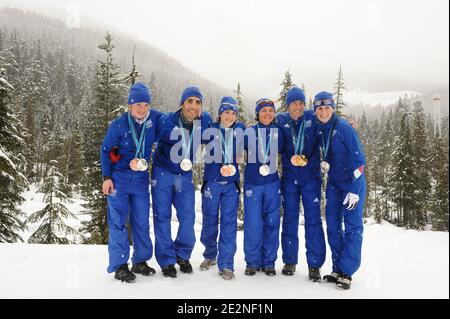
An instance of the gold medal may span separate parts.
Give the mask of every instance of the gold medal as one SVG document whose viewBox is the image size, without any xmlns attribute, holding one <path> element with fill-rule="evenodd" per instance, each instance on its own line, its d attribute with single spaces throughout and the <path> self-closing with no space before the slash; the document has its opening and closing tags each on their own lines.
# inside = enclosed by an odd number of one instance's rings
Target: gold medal
<svg viewBox="0 0 450 319">
<path fill-rule="evenodd" d="M 304 155 L 299 155 L 299 166 L 302 167 L 306 166 L 308 162 L 307 157 Z"/>
<path fill-rule="evenodd" d="M 298 166 L 303 167 L 307 165 L 308 161 L 305 155 L 295 155 L 291 157 L 291 162 L 293 166 L 300 167 Z"/>
</svg>

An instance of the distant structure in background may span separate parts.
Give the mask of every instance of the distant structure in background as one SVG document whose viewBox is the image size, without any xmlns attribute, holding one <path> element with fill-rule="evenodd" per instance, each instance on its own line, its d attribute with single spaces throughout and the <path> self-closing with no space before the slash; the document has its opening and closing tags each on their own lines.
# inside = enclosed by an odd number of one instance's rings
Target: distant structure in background
<svg viewBox="0 0 450 319">
<path fill-rule="evenodd" d="M 441 102 L 439 94 L 432 97 L 433 105 L 434 125 L 434 134 L 441 134 Z"/>
</svg>

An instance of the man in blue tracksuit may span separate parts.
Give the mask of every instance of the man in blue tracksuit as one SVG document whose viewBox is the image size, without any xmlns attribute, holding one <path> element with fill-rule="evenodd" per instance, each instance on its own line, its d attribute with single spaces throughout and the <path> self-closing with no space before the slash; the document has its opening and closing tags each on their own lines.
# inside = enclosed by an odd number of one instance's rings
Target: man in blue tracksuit
<svg viewBox="0 0 450 319">
<path fill-rule="evenodd" d="M 335 115 L 335 105 L 332 94 L 328 92 L 320 92 L 315 96 L 314 103 L 315 112 L 320 124 L 317 129 L 317 136 L 321 142 L 323 153 L 323 159 L 321 163 L 321 168 L 324 172 L 328 172 L 328 181 L 326 195 L 326 216 L 328 241 L 332 252 L 333 269 L 331 274 L 323 277 L 325 281 L 335 283 L 337 288 L 344 289 L 349 289 L 351 284 L 352 276 L 359 268 L 361 261 L 361 253 L 363 230 L 363 211 L 365 198 L 366 186 L 364 171 L 365 157 L 360 141 L 355 131 L 348 122 Z M 344 221 L 345 232 L 342 228 L 342 220 Z"/>
<path fill-rule="evenodd" d="M 246 129 L 245 140 L 245 147 L 248 158 L 245 170 L 244 187 L 244 247 L 245 259 L 247 264 L 245 274 L 251 276 L 261 269 L 269 276 L 275 276 L 275 263 L 279 246 L 280 209 L 281 195 L 277 161 L 278 153 L 282 148 L 284 142 L 282 134 L 275 123 L 275 109 L 274 102 L 268 99 L 260 99 L 256 104 L 256 113 L 258 124 Z"/>
<path fill-rule="evenodd" d="M 102 187 L 103 194 L 107 196 L 108 212 L 109 238 L 108 242 L 109 260 L 108 273 L 115 272 L 115 278 L 125 282 L 132 282 L 136 279 L 133 272 L 148 276 L 154 274 L 155 270 L 145 263 L 152 257 L 153 250 L 149 232 L 149 181 L 148 164 L 153 143 L 156 135 L 155 128 L 161 113 L 155 110 L 150 110 L 149 104 L 152 99 L 149 90 L 143 83 L 136 83 L 130 88 L 128 97 L 129 111 L 111 123 L 102 144 L 100 153 L 102 173 L 104 181 Z M 128 233 L 126 225 L 129 220 L 132 230 L 133 252 L 131 273 L 128 268 L 129 250 Z"/>
<path fill-rule="evenodd" d="M 157 125 L 158 137 L 158 143 L 153 157 L 152 178 L 152 200 L 155 234 L 155 255 L 165 277 L 176 277 L 177 273 L 175 266 L 175 262 L 180 266 L 180 270 L 185 273 L 192 273 L 192 266 L 189 261 L 195 242 L 194 224 L 195 220 L 195 194 L 192 176 L 192 170 L 195 154 L 200 143 L 203 131 L 211 125 L 212 121 L 210 115 L 202 110 L 202 101 L 203 97 L 198 87 L 187 87 L 182 94 L 180 102 L 180 110 L 165 115 L 160 118 Z M 179 226 L 175 242 L 171 236 L 171 227 L 172 205 L 175 207 Z"/>
<path fill-rule="evenodd" d="M 297 87 L 293 87 L 287 92 L 286 103 L 289 112 L 277 114 L 277 123 L 284 136 L 284 146 L 281 154 L 283 169 L 283 173 L 281 182 L 283 213 L 282 233 L 281 237 L 284 267 L 282 271 L 283 275 L 293 275 L 298 261 L 298 255 L 299 245 L 298 232 L 300 201 L 301 195 L 304 209 L 306 253 L 310 281 L 321 282 L 320 268 L 325 260 L 326 249 L 320 209 L 321 189 L 320 158 L 320 151 L 315 134 L 316 124 L 316 119 L 312 111 L 305 111 L 305 96 L 303 90 Z"/>
<path fill-rule="evenodd" d="M 205 259 L 200 266 L 201 270 L 207 270 L 216 263 L 216 256 L 220 275 L 226 280 L 234 279 L 234 257 L 236 250 L 237 216 L 239 205 L 239 184 L 240 176 L 237 161 L 237 156 L 240 148 L 238 144 L 242 139 L 245 128 L 243 123 L 237 122 L 238 105 L 234 98 L 226 96 L 221 101 L 218 113 L 219 117 L 218 121 L 213 124 L 210 130 L 211 134 L 208 145 L 212 145 L 213 153 L 207 151 L 204 172 L 204 181 L 202 189 L 202 210 L 203 218 L 201 236 L 200 240 L 205 247 L 204 255 Z M 220 235 L 219 242 L 217 242 L 219 221 L 220 219 Z M 215 157 L 217 151 L 219 154 L 218 158 Z"/>
</svg>

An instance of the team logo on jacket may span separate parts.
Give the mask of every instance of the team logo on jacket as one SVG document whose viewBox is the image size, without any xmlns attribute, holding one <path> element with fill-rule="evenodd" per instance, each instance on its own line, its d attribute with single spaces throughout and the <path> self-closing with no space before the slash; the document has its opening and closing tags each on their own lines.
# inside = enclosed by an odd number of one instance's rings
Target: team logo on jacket
<svg viewBox="0 0 450 319">
<path fill-rule="evenodd" d="M 146 128 L 148 129 L 152 127 L 153 125 L 153 123 L 151 119 L 149 119 L 146 123 Z"/>
<path fill-rule="evenodd" d="M 151 187 L 156 187 L 157 183 L 157 180 L 156 179 L 152 179 L 151 182 Z"/>
<path fill-rule="evenodd" d="M 253 192 L 251 191 L 253 190 L 247 190 L 246 192 L 246 196 L 249 197 L 251 197 Z"/>
<path fill-rule="evenodd" d="M 290 127 L 288 123 L 287 122 L 284 126 L 285 128 L 289 128 Z"/>
<path fill-rule="evenodd" d="M 205 198 L 212 199 L 212 193 L 210 189 L 211 188 L 206 188 L 203 195 Z"/>
<path fill-rule="evenodd" d="M 312 123 L 312 121 L 311 120 L 307 120 L 305 123 L 306 128 L 307 128 L 311 127 Z"/>
<path fill-rule="evenodd" d="M 334 137 L 337 132 L 337 129 L 336 129 L 334 130 L 333 131 L 332 137 L 333 135 Z"/>
</svg>

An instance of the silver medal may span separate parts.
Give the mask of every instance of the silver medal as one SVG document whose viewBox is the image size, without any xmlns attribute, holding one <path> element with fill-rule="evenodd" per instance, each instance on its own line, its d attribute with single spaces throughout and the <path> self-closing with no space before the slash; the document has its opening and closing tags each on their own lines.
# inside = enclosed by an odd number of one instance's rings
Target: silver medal
<svg viewBox="0 0 450 319">
<path fill-rule="evenodd" d="M 146 160 L 142 158 L 140 158 L 139 160 L 138 158 L 137 166 L 137 170 L 140 171 L 146 171 L 148 168 L 148 164 Z"/>
<path fill-rule="evenodd" d="M 186 172 L 190 171 L 191 170 L 193 166 L 191 161 L 188 159 L 183 159 L 180 164 L 181 169 Z"/>
<path fill-rule="evenodd" d="M 270 172 L 270 170 L 269 166 L 265 164 L 266 165 L 262 165 L 259 169 L 259 171 L 260 175 L 264 176 L 268 176 Z"/>
</svg>

